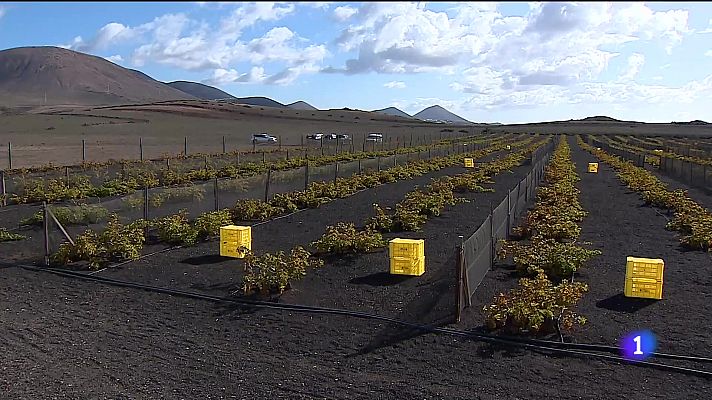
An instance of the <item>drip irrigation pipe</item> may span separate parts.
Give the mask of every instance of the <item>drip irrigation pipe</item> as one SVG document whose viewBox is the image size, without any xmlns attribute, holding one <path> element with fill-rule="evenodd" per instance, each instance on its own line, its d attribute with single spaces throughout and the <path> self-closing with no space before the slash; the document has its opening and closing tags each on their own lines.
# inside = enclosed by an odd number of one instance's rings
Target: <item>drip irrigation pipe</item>
<svg viewBox="0 0 712 400">
<path fill-rule="evenodd" d="M 528 339 L 512 339 L 445 328 L 428 326 L 370 313 L 340 309 L 253 300 L 228 298 L 131 282 L 90 275 L 82 273 L 52 268 L 48 268 L 0 262 L 0 264 L 17 267 L 36 272 L 46 272 L 61 276 L 76 278 L 123 287 L 147 290 L 153 292 L 216 302 L 232 303 L 241 305 L 299 312 L 348 316 L 365 319 L 377 320 L 416 329 L 427 332 L 444 334 L 478 340 L 489 343 L 523 347 L 532 350 L 547 351 L 552 353 L 607 360 L 677 372 L 712 378 L 712 372 L 683 367 L 644 361 L 631 361 L 619 356 L 607 355 L 560 347 L 571 345 L 567 343 L 540 341 Z M 596 351 L 610 351 L 612 346 L 574 344 L 574 348 L 585 348 Z M 706 358 L 675 355 L 666 355 L 679 360 L 702 361 L 712 361 Z M 658 352 L 652 356 L 661 356 Z"/>
</svg>

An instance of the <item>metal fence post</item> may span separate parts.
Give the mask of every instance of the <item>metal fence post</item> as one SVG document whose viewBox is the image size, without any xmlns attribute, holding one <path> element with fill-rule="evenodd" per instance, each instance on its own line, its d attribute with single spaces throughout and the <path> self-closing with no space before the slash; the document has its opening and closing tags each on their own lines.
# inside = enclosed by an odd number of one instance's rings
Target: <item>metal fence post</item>
<svg viewBox="0 0 712 400">
<path fill-rule="evenodd" d="M 224 135 L 222 137 L 222 153 L 225 154 L 226 152 L 226 139 Z"/>
<path fill-rule="evenodd" d="M 183 137 L 183 155 L 187 157 L 188 157 L 188 136 L 184 136 L 186 137 Z"/>
<path fill-rule="evenodd" d="M 12 151 L 12 147 L 11 142 L 8 142 L 8 158 L 9 168 L 7 169 L 13 169 L 13 162 Z"/>
<path fill-rule="evenodd" d="M 170 158 L 166 158 L 166 169 L 169 170 L 170 170 Z"/>
<path fill-rule="evenodd" d="M 358 172 L 359 174 L 362 173 L 362 167 L 361 160 L 359 157 L 358 162 Z"/>
<path fill-rule="evenodd" d="M 85 139 L 82 139 L 82 162 L 83 164 L 86 160 L 86 152 Z"/>
<path fill-rule="evenodd" d="M 269 198 L 269 191 L 270 187 L 271 173 L 272 172 L 271 165 L 267 172 L 266 182 L 265 187 L 265 202 L 268 202 Z"/>
<path fill-rule="evenodd" d="M 380 156 L 377 156 L 377 169 L 380 173 L 381 169 L 381 165 L 380 160 L 381 162 Z"/>
<path fill-rule="evenodd" d="M 304 185 L 304 187 L 305 191 L 308 187 L 309 181 L 309 166 L 308 159 L 305 165 Z"/>
<path fill-rule="evenodd" d="M 336 183 L 338 176 L 338 171 L 339 167 L 338 160 L 334 165 L 334 183 Z"/>
<path fill-rule="evenodd" d="M 489 205 L 490 215 L 489 213 L 490 219 L 490 241 L 491 251 L 490 264 L 489 262 L 490 270 L 493 266 L 493 263 L 495 255 L 496 245 L 494 228 L 493 215 L 493 211 L 492 202 L 490 201 Z"/>
<path fill-rule="evenodd" d="M 456 273 L 457 284 L 456 287 L 456 307 L 455 322 L 459 323 L 461 319 L 461 314 L 463 307 L 463 293 L 464 289 L 463 278 L 463 258 L 464 258 L 463 254 L 464 252 L 462 243 L 461 242 L 455 249 L 457 255 L 456 259 L 457 264 Z M 459 236 L 461 241 L 462 242 L 462 237 L 463 236 Z"/>
<path fill-rule="evenodd" d="M 143 161 L 144 159 L 144 155 L 143 146 L 142 137 L 139 138 L 140 156 L 140 161 Z"/>
<path fill-rule="evenodd" d="M 217 175 L 214 179 L 214 201 L 215 211 L 217 211 L 220 209 L 219 206 L 219 195 L 218 184 L 218 180 Z"/>
<path fill-rule="evenodd" d="M 266 154 L 264 150 L 262 152 L 262 161 L 263 165 L 266 164 Z"/>
<path fill-rule="evenodd" d="M 44 255 L 44 265 L 49 267 L 50 263 L 50 254 L 49 231 L 49 217 L 48 213 L 47 204 L 44 200 L 42 206 L 43 217 Z"/>
<path fill-rule="evenodd" d="M 69 166 L 65 166 L 65 176 L 67 188 L 68 186 L 69 188 L 71 183 L 70 180 Z"/>
</svg>

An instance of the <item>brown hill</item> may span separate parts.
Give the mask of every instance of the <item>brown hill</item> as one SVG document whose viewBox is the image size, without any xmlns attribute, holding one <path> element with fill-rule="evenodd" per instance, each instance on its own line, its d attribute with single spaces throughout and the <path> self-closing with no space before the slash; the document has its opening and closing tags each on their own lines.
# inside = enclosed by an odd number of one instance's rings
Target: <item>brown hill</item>
<svg viewBox="0 0 712 400">
<path fill-rule="evenodd" d="M 161 101 L 195 98 L 190 95 L 135 71 L 121 67 L 102 58 L 56 47 L 22 47 L 0 51 L 0 106 L 12 107 L 25 106 L 69 104 L 90 105 Z"/>
</svg>

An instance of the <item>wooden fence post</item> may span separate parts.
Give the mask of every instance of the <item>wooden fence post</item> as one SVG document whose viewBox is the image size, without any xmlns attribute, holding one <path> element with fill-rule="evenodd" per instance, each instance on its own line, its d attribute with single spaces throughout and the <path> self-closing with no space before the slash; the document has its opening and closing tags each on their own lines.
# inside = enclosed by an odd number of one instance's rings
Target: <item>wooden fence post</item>
<svg viewBox="0 0 712 400">
<path fill-rule="evenodd" d="M 270 187 L 271 173 L 272 172 L 271 165 L 267 172 L 266 182 L 265 187 L 265 202 L 268 202 L 269 198 L 269 191 Z"/>
</svg>

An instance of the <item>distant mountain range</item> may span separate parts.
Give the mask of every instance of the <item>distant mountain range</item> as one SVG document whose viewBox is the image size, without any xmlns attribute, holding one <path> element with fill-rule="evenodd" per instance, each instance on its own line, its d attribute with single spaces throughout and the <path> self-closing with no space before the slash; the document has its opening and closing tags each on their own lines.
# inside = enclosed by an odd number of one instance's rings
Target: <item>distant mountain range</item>
<svg viewBox="0 0 712 400">
<path fill-rule="evenodd" d="M 140 71 L 122 67 L 103 58 L 57 47 L 44 46 L 15 48 L 0 51 L 0 106 L 8 107 L 50 105 L 106 105 L 142 103 L 176 100 L 225 100 L 258 107 L 289 108 L 298 110 L 317 111 L 315 107 L 304 101 L 297 101 L 287 105 L 266 97 L 237 97 L 217 88 L 197 82 L 186 81 L 160 82 Z M 439 106 L 432 106 L 412 116 L 393 106 L 372 112 L 404 118 L 415 118 L 436 122 L 470 123 L 464 119 Z"/>
<path fill-rule="evenodd" d="M 167 85 L 191 95 L 197 98 L 204 100 L 233 99 L 237 98 L 217 88 L 200 83 L 185 81 L 175 81 L 166 83 Z"/>
</svg>

